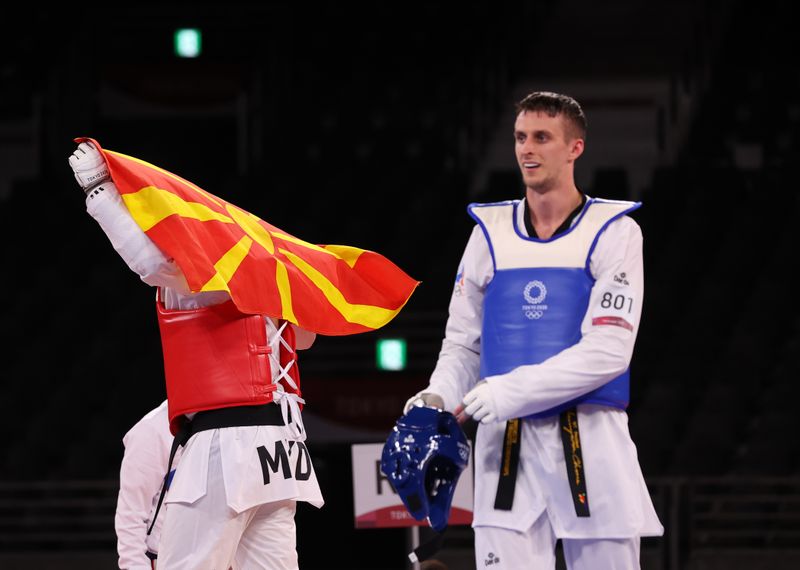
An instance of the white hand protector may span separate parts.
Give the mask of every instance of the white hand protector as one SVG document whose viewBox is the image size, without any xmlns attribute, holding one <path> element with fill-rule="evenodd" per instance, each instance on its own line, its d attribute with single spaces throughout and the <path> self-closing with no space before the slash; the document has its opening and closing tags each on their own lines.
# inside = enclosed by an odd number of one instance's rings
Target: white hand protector
<svg viewBox="0 0 800 570">
<path fill-rule="evenodd" d="M 421 392 L 408 399 L 403 409 L 403 414 L 407 413 L 413 406 L 426 407 L 432 407 L 444 410 L 444 402 L 440 395 L 433 393 Z"/>
<path fill-rule="evenodd" d="M 498 421 L 496 407 L 489 384 L 484 381 L 480 382 L 469 392 L 463 397 L 464 412 L 476 421 L 486 424 Z"/>
<path fill-rule="evenodd" d="M 69 158 L 69 163 L 74 173 L 76 180 L 84 191 L 87 192 L 109 178 L 109 171 L 105 160 L 101 152 L 91 142 L 81 142 L 76 150 Z"/>
</svg>

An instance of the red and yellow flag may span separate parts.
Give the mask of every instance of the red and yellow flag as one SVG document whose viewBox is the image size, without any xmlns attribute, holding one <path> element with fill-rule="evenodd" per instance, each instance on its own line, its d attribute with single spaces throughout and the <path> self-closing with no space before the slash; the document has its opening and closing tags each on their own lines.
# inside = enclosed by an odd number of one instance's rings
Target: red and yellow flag
<svg viewBox="0 0 800 570">
<path fill-rule="evenodd" d="M 111 176 L 132 216 L 139 226 L 167 256 L 174 259 L 184 274 L 192 292 L 227 290 L 236 305 L 243 313 L 265 315 L 288 320 L 304 329 L 326 335 L 345 335 L 364 332 L 380 328 L 394 318 L 406 303 L 418 284 L 391 261 L 377 253 L 348 246 L 330 245 L 318 246 L 299 239 L 176 175 L 139 159 L 116 152 L 102 149 L 95 140 L 81 138 L 75 142 L 92 141 L 105 156 Z"/>
</svg>

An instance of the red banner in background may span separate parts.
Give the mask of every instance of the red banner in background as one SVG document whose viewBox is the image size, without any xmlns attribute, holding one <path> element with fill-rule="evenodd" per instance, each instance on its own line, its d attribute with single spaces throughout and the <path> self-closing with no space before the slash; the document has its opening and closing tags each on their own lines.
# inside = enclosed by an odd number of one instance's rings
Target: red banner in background
<svg viewBox="0 0 800 570">
<path fill-rule="evenodd" d="M 352 428 L 377 431 L 387 436 L 398 418 L 402 415 L 404 405 L 410 397 L 427 386 L 430 374 L 382 373 L 323 375 L 306 371 L 303 375 L 303 396 L 309 404 L 307 410 L 328 421 Z M 301 373 L 305 354 L 301 353 L 300 358 Z"/>
</svg>

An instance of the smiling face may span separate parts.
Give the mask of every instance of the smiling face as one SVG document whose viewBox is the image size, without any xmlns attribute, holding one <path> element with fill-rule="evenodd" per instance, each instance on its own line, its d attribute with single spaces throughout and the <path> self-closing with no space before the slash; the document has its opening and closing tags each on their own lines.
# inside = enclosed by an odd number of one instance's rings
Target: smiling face
<svg viewBox="0 0 800 570">
<path fill-rule="evenodd" d="M 527 189 L 541 194 L 562 189 L 570 192 L 574 187 L 574 162 L 583 151 L 584 145 L 583 139 L 576 136 L 569 127 L 568 121 L 560 113 L 554 116 L 538 111 L 522 111 L 517 116 L 514 129 L 516 159 L 522 173 L 523 180 Z"/>
</svg>

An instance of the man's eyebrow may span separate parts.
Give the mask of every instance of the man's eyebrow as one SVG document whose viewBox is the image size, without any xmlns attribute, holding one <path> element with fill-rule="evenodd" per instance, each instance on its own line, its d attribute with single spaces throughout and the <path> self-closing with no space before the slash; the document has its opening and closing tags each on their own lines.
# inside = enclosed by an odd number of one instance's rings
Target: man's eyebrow
<svg viewBox="0 0 800 570">
<path fill-rule="evenodd" d="M 539 135 L 543 134 L 548 135 L 552 135 L 551 131 L 547 129 L 538 129 L 531 131 L 531 135 Z M 523 130 L 515 129 L 514 132 L 514 136 L 522 135 L 526 135 L 529 133 Z"/>
</svg>

